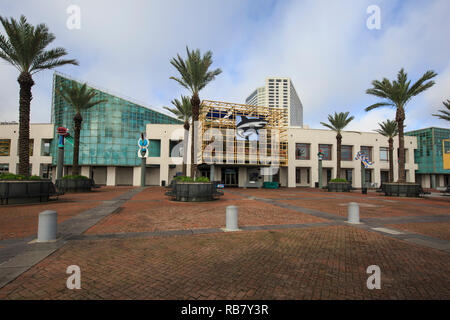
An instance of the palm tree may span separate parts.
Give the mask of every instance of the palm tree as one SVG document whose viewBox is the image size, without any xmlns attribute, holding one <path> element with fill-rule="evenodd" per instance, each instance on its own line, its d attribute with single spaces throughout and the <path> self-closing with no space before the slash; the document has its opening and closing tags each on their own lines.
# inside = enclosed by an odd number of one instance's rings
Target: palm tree
<svg viewBox="0 0 450 320">
<path fill-rule="evenodd" d="M 188 96 L 181 96 L 181 101 L 177 99 L 172 100 L 171 102 L 176 108 L 163 107 L 172 113 L 180 120 L 184 122 L 183 126 L 185 130 L 184 134 L 183 149 L 183 175 L 186 176 L 187 172 L 187 154 L 189 135 L 190 124 L 190 120 L 192 115 L 192 106 L 190 100 Z"/>
<path fill-rule="evenodd" d="M 32 98 L 31 88 L 34 84 L 32 75 L 40 71 L 68 64 L 78 65 L 77 60 L 71 60 L 61 59 L 67 54 L 65 48 L 57 48 L 48 50 L 44 50 L 56 37 L 50 32 L 45 24 L 39 24 L 35 27 L 27 22 L 26 18 L 22 15 L 18 21 L 12 18 L 9 20 L 0 16 L 0 20 L 6 32 L 6 36 L 0 34 L 0 57 L 18 69 L 20 74 L 18 80 L 20 87 L 19 114 L 19 165 L 18 174 L 29 176 L 29 137 L 30 105 Z"/>
<path fill-rule="evenodd" d="M 393 139 L 398 133 L 398 126 L 396 121 L 394 120 L 387 120 L 379 124 L 380 128 L 381 129 L 374 130 L 377 132 L 388 138 L 389 150 L 389 182 L 393 182 L 393 172 L 394 168 L 393 163 Z"/>
<path fill-rule="evenodd" d="M 199 49 L 190 51 L 186 46 L 187 58 L 185 61 L 178 53 L 176 58 L 172 58 L 170 62 L 177 70 L 182 78 L 172 77 L 169 78 L 174 80 L 187 89 L 191 91 L 192 96 L 190 100 L 192 107 L 191 158 L 191 176 L 195 177 L 196 175 L 197 168 L 194 151 L 194 138 L 195 124 L 199 118 L 200 104 L 199 91 L 201 90 L 218 75 L 222 72 L 220 68 L 210 71 L 208 70 L 212 64 L 212 51 L 207 51 L 202 57 Z"/>
<path fill-rule="evenodd" d="M 408 81 L 407 75 L 403 68 L 398 72 L 397 79 L 392 81 L 392 82 L 386 78 L 381 81 L 376 80 L 372 81 L 373 87 L 366 90 L 366 93 L 373 95 L 386 100 L 387 101 L 376 103 L 364 109 L 367 111 L 384 106 L 396 107 L 396 120 L 398 127 L 399 149 L 398 182 L 403 183 L 406 181 L 405 172 L 404 136 L 405 106 L 412 98 L 423 92 L 433 86 L 436 82 L 429 80 L 437 75 L 434 71 L 430 70 L 423 74 L 421 78 L 412 85 L 410 85 L 411 80 Z"/>
<path fill-rule="evenodd" d="M 443 109 L 438 111 L 442 114 L 433 114 L 433 116 L 439 117 L 441 119 L 445 120 L 450 121 L 450 100 L 447 99 L 446 103 L 445 100 L 443 103 L 447 110 Z"/>
<path fill-rule="evenodd" d="M 75 109 L 76 113 L 73 119 L 74 123 L 74 137 L 73 156 L 73 160 L 72 175 L 79 175 L 79 152 L 80 136 L 81 126 L 83 119 L 81 115 L 81 111 L 88 109 L 96 105 L 108 101 L 106 100 L 99 100 L 93 101 L 93 99 L 97 94 L 94 89 L 87 89 L 86 83 L 80 86 L 76 82 L 72 82 L 71 85 L 65 84 L 62 87 L 59 91 L 63 99 Z"/>
<path fill-rule="evenodd" d="M 354 115 L 349 117 L 348 118 L 349 112 L 344 112 L 336 113 L 335 111 L 334 115 L 328 115 L 329 124 L 327 123 L 321 122 L 322 125 L 336 132 L 337 133 L 336 137 L 337 143 L 337 159 L 336 157 L 337 164 L 337 168 L 336 177 L 338 180 L 341 176 L 341 146 L 342 138 L 341 131 L 354 119 Z"/>
</svg>

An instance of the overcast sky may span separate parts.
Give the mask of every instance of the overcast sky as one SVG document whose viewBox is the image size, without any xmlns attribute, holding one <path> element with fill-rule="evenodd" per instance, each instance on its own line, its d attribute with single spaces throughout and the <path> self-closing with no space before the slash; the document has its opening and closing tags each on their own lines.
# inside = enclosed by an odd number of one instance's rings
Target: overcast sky
<svg viewBox="0 0 450 320">
<path fill-rule="evenodd" d="M 169 105 L 172 99 L 189 93 L 168 77 L 178 75 L 169 61 L 178 53 L 185 57 L 185 47 L 198 48 L 203 52 L 209 50 L 213 52 L 214 68 L 220 67 L 223 72 L 200 93 L 200 98 L 242 103 L 255 87 L 264 85 L 266 76 L 291 77 L 304 107 L 304 123 L 313 128 L 322 128 L 319 121 L 326 121 L 327 113 L 349 111 L 356 118 L 347 129 L 369 131 L 377 128 L 377 122 L 396 116 L 393 109 L 385 108 L 366 113 L 363 108 L 379 100 L 364 93 L 373 79 L 395 78 L 400 68 L 404 67 L 414 82 L 429 68 L 437 72 L 436 85 L 409 103 L 407 107 L 407 130 L 433 126 L 448 127 L 448 123 L 430 115 L 443 107 L 442 101 L 450 98 L 450 0 L 329 1 L 273 0 L 166 0 L 162 1 L 136 0 L 0 0 L 0 16 L 18 18 L 23 13 L 32 24 L 46 23 L 56 39 L 49 47 L 63 46 L 69 52 L 68 57 L 78 59 L 80 66 L 64 66 L 56 70 L 73 77 L 130 97 L 156 109 Z M 0 121 L 18 121 L 18 72 L 1 59 L 0 64 Z M 31 122 L 50 122 L 52 77 L 54 71 L 45 71 L 35 74 L 31 110 Z M 371 5 L 378 5 L 381 15 L 381 29 L 368 30 L 366 23 L 369 15 L 366 8 Z M 81 28 L 70 30 L 66 25 L 69 15 L 66 11 L 70 5 L 77 5 L 81 10 Z"/>
</svg>

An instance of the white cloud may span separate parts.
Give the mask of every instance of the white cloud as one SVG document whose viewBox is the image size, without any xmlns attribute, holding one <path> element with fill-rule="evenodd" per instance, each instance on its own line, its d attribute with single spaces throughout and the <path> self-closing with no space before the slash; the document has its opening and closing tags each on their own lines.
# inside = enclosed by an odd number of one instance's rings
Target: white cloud
<svg viewBox="0 0 450 320">
<path fill-rule="evenodd" d="M 264 84 L 265 76 L 276 75 L 291 77 L 303 103 L 305 123 L 313 127 L 320 127 L 319 122 L 325 120 L 327 114 L 336 111 L 349 111 L 357 117 L 354 121 L 355 128 L 376 128 L 378 120 L 392 111 L 373 111 L 365 114 L 364 108 L 377 100 L 364 94 L 372 79 L 392 78 L 403 65 L 415 80 L 429 68 L 444 74 L 435 80 L 439 83 L 423 96 L 413 101 L 409 107 L 407 126 L 422 126 L 424 115 L 419 112 L 425 108 L 420 103 L 426 103 L 427 122 L 434 125 L 440 121 L 430 115 L 435 102 L 441 105 L 448 77 L 450 42 L 442 40 L 442 35 L 450 32 L 447 20 L 450 4 L 447 0 L 438 0 L 426 2 L 376 1 L 381 9 L 381 31 L 366 29 L 367 7 L 374 1 L 259 1 L 257 6 L 254 1 L 163 1 L 159 2 L 139 1 L 60 1 L 42 0 L 38 2 L 22 0 L 19 4 L 0 6 L 3 15 L 17 17 L 23 12 L 32 23 L 45 22 L 56 36 L 55 45 L 66 47 L 70 57 L 80 60 L 80 67 L 67 66 L 57 70 L 157 107 L 170 104 L 172 99 L 188 92 L 168 77 L 177 73 L 168 61 L 178 53 L 185 57 L 185 46 L 213 51 L 214 67 L 220 67 L 224 72 L 201 92 L 201 98 L 238 102 L 242 102 L 253 89 Z M 32 122 L 48 121 L 50 114 L 52 73 L 47 71 L 37 76 L 33 89 Z M 0 63 L 0 92 L 1 96 L 0 113 L 9 115 L 13 103 L 18 101 L 17 76 Z M 72 3 L 81 7 L 82 30 L 67 30 L 66 25 L 66 9 Z"/>
</svg>

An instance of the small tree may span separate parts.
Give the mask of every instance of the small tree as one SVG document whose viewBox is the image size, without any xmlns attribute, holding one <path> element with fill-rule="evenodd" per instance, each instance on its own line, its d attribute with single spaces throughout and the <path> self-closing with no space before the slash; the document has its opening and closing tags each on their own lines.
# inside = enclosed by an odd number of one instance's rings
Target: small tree
<svg viewBox="0 0 450 320">
<path fill-rule="evenodd" d="M 218 75 L 222 72 L 220 68 L 210 71 L 208 70 L 212 64 L 212 51 L 207 51 L 202 57 L 199 49 L 191 52 L 186 46 L 187 58 L 185 61 L 178 53 L 177 58 L 172 58 L 170 62 L 177 70 L 180 74 L 180 78 L 174 77 L 169 78 L 174 80 L 187 89 L 191 91 L 192 95 L 191 99 L 192 111 L 191 155 L 191 174 L 195 179 L 197 168 L 194 151 L 195 143 L 194 144 L 195 125 L 198 121 L 199 117 L 200 102 L 199 93 L 202 89 Z"/>
<path fill-rule="evenodd" d="M 192 115 L 192 106 L 189 97 L 185 96 L 181 96 L 181 101 L 177 99 L 172 100 L 171 102 L 176 108 L 163 107 L 167 110 L 174 114 L 178 119 L 184 122 L 183 126 L 185 130 L 184 134 L 183 147 L 183 176 L 186 176 L 187 172 L 187 157 L 189 136 L 190 122 Z"/>
<path fill-rule="evenodd" d="M 17 80 L 20 86 L 19 115 L 19 141 L 18 145 L 19 153 L 19 163 L 18 174 L 28 176 L 29 174 L 29 140 L 30 106 L 32 98 L 31 88 L 34 84 L 32 75 L 40 71 L 49 69 L 68 64 L 78 65 L 77 60 L 71 60 L 61 59 L 67 54 L 65 48 L 57 48 L 46 51 L 46 48 L 55 38 L 48 28 L 45 24 L 38 24 L 36 27 L 29 24 L 23 14 L 18 22 L 12 18 L 9 20 L 0 16 L 0 20 L 6 32 L 6 37 L 0 33 L 0 57 L 12 65 L 18 70 L 20 74 Z"/>
<path fill-rule="evenodd" d="M 398 133 L 398 126 L 396 121 L 392 120 L 387 120 L 379 124 L 380 128 L 381 129 L 374 130 L 377 132 L 388 138 L 389 150 L 389 182 L 393 182 L 393 172 L 394 168 L 393 161 L 393 139 Z"/>
<path fill-rule="evenodd" d="M 83 119 L 81 115 L 81 111 L 88 109 L 96 105 L 108 101 L 106 100 L 100 100 L 92 101 L 97 94 L 94 89 L 87 89 L 86 83 L 80 86 L 76 82 L 72 82 L 71 85 L 64 84 L 60 90 L 60 93 L 64 100 L 69 104 L 75 109 L 76 113 L 73 119 L 74 123 L 74 137 L 73 156 L 73 160 L 72 175 L 79 175 L 79 154 L 80 136 L 81 126 Z"/>
<path fill-rule="evenodd" d="M 348 118 L 349 112 L 345 112 L 337 113 L 335 111 L 334 115 L 328 115 L 329 124 L 327 123 L 321 122 L 322 125 L 336 132 L 337 133 L 336 137 L 337 143 L 337 157 L 336 161 L 337 163 L 337 167 L 336 178 L 339 179 L 341 178 L 341 148 L 342 138 L 341 131 L 354 119 L 354 115 L 349 117 Z"/>
<path fill-rule="evenodd" d="M 444 110 L 437 110 L 442 114 L 433 114 L 433 116 L 439 117 L 441 119 L 448 121 L 450 121 L 450 100 L 445 101 L 447 102 L 443 101 L 443 103 L 447 110 L 443 109 Z"/>
<path fill-rule="evenodd" d="M 414 97 L 433 86 L 436 82 L 428 81 L 437 75 L 434 71 L 430 70 L 426 72 L 423 76 L 412 85 L 410 79 L 409 81 L 403 68 L 398 72 L 397 79 L 392 81 L 392 82 L 386 78 L 381 81 L 376 80 L 372 81 L 373 87 L 366 90 L 367 94 L 373 95 L 386 100 L 385 102 L 379 102 L 365 108 L 366 112 L 367 111 L 384 106 L 391 106 L 396 108 L 396 116 L 395 120 L 398 126 L 399 152 L 398 175 L 398 182 L 402 183 L 406 182 L 405 169 L 404 136 L 405 105 Z"/>
</svg>

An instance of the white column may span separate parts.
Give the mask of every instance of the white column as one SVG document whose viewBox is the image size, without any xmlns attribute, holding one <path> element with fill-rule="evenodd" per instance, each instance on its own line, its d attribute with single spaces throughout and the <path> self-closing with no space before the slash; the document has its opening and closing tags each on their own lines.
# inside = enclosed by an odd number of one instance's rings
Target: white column
<svg viewBox="0 0 450 320">
<path fill-rule="evenodd" d="M 82 166 L 81 169 L 81 175 L 90 178 L 90 167 L 88 166 Z"/>
<path fill-rule="evenodd" d="M 296 187 L 296 167 L 292 164 L 288 166 L 287 171 L 287 186 L 290 187 Z"/>
<path fill-rule="evenodd" d="M 140 186 L 141 180 L 141 167 L 133 167 L 133 186 Z"/>
<path fill-rule="evenodd" d="M 115 186 L 116 184 L 116 167 L 112 167 L 108 166 L 107 169 L 107 174 L 106 185 L 109 186 Z"/>
<path fill-rule="evenodd" d="M 160 166 L 160 179 L 159 184 L 162 185 L 162 181 L 164 180 L 167 187 L 168 183 L 169 175 L 169 165 L 164 163 L 161 163 Z"/>
<path fill-rule="evenodd" d="M 238 186 L 240 187 L 244 187 L 246 186 L 247 178 L 247 168 L 245 167 L 239 167 L 238 172 Z"/>
</svg>

